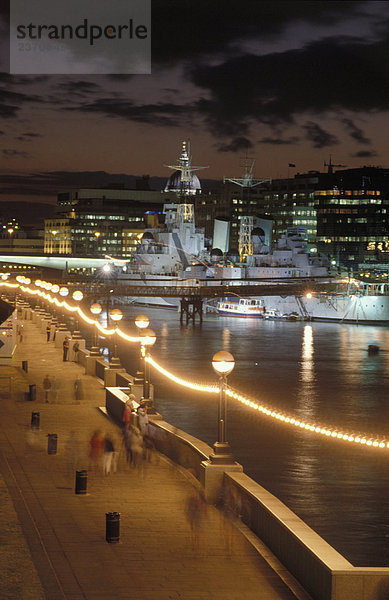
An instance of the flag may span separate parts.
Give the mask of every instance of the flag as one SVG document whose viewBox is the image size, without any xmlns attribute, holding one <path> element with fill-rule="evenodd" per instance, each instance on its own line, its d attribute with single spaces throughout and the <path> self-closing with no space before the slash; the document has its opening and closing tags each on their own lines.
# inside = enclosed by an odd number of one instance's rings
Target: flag
<svg viewBox="0 0 389 600">
<path fill-rule="evenodd" d="M 296 166 L 295 164 L 291 163 L 289 163 L 288 167 L 293 168 L 297 167 Z"/>
</svg>

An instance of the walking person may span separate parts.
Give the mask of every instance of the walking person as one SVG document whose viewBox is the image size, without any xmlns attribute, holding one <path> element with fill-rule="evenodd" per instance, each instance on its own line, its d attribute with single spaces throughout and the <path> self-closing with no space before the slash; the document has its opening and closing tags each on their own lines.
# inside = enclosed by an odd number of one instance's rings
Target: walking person
<svg viewBox="0 0 389 600">
<path fill-rule="evenodd" d="M 81 400 L 82 398 L 82 382 L 80 376 L 78 376 L 75 381 L 74 384 L 74 391 L 75 399 L 77 402 Z"/>
<path fill-rule="evenodd" d="M 63 342 L 63 361 L 67 361 L 68 357 L 69 345 L 69 338 L 66 336 Z"/>
<path fill-rule="evenodd" d="M 77 363 L 78 362 L 79 350 L 79 343 L 77 342 L 76 341 L 73 345 L 72 349 L 73 351 L 73 361 Z"/>
<path fill-rule="evenodd" d="M 187 497 L 185 508 L 185 514 L 189 524 L 191 533 L 191 537 L 192 549 L 196 552 L 200 551 L 201 532 L 203 525 L 204 518 L 205 518 L 207 509 L 205 501 L 202 495 L 197 491 L 195 491 Z"/>
<path fill-rule="evenodd" d="M 49 323 L 51 322 L 47 323 L 46 329 L 47 341 L 48 342 L 50 341 L 51 327 L 51 323 Z"/>
<path fill-rule="evenodd" d="M 104 439 L 104 444 L 103 465 L 103 469 L 104 475 L 109 475 L 111 472 L 112 467 L 114 472 L 116 471 L 115 464 L 114 460 L 115 452 L 114 444 L 111 437 L 107 434 Z"/>
<path fill-rule="evenodd" d="M 138 425 L 141 432 L 142 436 L 144 436 L 148 435 L 148 428 L 149 420 L 147 412 L 147 404 L 143 401 L 142 400 L 137 410 L 138 418 Z"/>
<path fill-rule="evenodd" d="M 129 395 L 124 408 L 122 417 L 123 427 L 125 429 L 129 429 L 131 422 L 131 417 L 133 409 L 133 401 L 135 401 L 135 395 L 133 394 L 129 394 Z"/>
<path fill-rule="evenodd" d="M 45 402 L 48 403 L 49 401 L 49 393 L 51 389 L 52 385 L 51 381 L 48 374 L 47 373 L 43 381 L 43 386 L 45 398 Z"/>
<path fill-rule="evenodd" d="M 93 434 L 90 440 L 89 445 L 89 449 L 90 467 L 92 466 L 94 471 L 97 472 L 101 466 L 104 450 L 105 442 L 101 430 L 96 430 Z"/>
</svg>

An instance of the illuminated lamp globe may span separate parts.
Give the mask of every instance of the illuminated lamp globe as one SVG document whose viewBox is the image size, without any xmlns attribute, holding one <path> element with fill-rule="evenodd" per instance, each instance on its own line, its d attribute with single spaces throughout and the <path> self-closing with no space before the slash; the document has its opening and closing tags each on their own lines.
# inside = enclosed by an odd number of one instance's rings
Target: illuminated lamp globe
<svg viewBox="0 0 389 600">
<path fill-rule="evenodd" d="M 144 346 L 151 346 L 155 343 L 157 338 L 155 332 L 151 329 L 148 328 L 141 330 L 139 335 L 141 344 Z"/>
<path fill-rule="evenodd" d="M 25 278 L 25 281 L 24 282 L 26 285 L 30 285 L 31 283 L 31 279 L 29 278 Z"/>
<path fill-rule="evenodd" d="M 75 301 L 81 301 L 83 298 L 83 293 L 81 291 L 77 290 L 73 292 L 72 297 Z"/>
<path fill-rule="evenodd" d="M 7 280 L 8 279 L 8 275 L 4 274 L 1 276 L 2 281 L 3 280 Z"/>
<path fill-rule="evenodd" d="M 51 292 L 56 293 L 58 293 L 60 288 L 59 287 L 57 284 L 54 284 L 51 289 Z"/>
<path fill-rule="evenodd" d="M 146 329 L 149 325 L 150 322 L 148 317 L 144 315 L 138 315 L 135 320 L 135 324 L 138 329 L 143 330 L 141 329 Z"/>
<path fill-rule="evenodd" d="M 98 303 L 96 302 L 91 305 L 90 310 L 94 315 L 99 315 L 102 311 L 102 306 Z"/>
<path fill-rule="evenodd" d="M 212 360 L 212 364 L 214 371 L 220 375 L 227 375 L 231 373 L 235 366 L 235 360 L 232 354 L 226 351 L 219 351 L 213 356 Z"/>
<path fill-rule="evenodd" d="M 102 268 L 102 269 L 104 273 L 109 273 L 111 271 L 111 267 L 110 264 L 105 264 Z"/>
<path fill-rule="evenodd" d="M 39 286 L 41 282 L 41 280 L 37 279 L 39 280 L 35 280 L 34 282 L 37 287 L 39 287 Z"/>
<path fill-rule="evenodd" d="M 23 281 L 23 276 L 17 276 L 16 279 L 17 282 L 22 283 Z"/>
<path fill-rule="evenodd" d="M 312 294 L 311 293 L 307 293 L 306 296 L 307 299 L 311 299 L 312 298 Z"/>
<path fill-rule="evenodd" d="M 69 293 L 69 291 L 67 287 L 61 287 L 59 291 L 59 293 L 61 296 L 66 297 Z"/>
<path fill-rule="evenodd" d="M 52 289 L 53 285 L 52 283 L 48 282 L 47 281 L 45 288 L 46 290 L 50 291 Z"/>
<path fill-rule="evenodd" d="M 123 318 L 123 314 L 121 310 L 119 309 L 114 309 L 110 312 L 110 316 L 112 320 L 116 322 L 121 320 Z"/>
</svg>

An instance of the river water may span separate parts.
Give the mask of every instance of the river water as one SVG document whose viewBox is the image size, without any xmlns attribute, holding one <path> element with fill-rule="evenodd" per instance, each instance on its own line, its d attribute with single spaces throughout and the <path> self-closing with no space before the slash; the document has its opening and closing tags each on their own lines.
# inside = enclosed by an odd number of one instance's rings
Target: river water
<svg viewBox="0 0 389 600">
<path fill-rule="evenodd" d="M 134 318 L 141 313 L 147 314 L 158 338 L 152 350 L 152 356 L 166 368 L 182 378 L 201 383 L 216 383 L 216 376 L 211 367 L 213 353 L 223 349 L 230 351 L 235 357 L 236 367 L 227 380 L 230 385 L 260 402 L 302 419 L 365 434 L 389 434 L 389 327 L 341 324 L 269 321 L 221 317 L 211 314 L 205 316 L 202 326 L 180 326 L 178 314 L 175 310 L 125 306 L 122 328 L 135 333 Z M 227 436 L 236 460 L 243 465 L 245 473 L 274 494 L 353 564 L 357 566 L 389 566 L 389 450 L 374 449 L 326 438 L 277 422 L 234 400 L 229 400 Z M 193 391 L 170 382 L 153 369 L 152 380 L 155 385 L 156 406 L 165 420 L 211 445 L 217 438 L 217 396 Z M 119 348 L 122 364 L 133 374 L 137 369 L 137 345 L 121 342 Z M 377 344 L 381 351 L 372 357 L 367 351 L 368 344 Z"/>
</svg>

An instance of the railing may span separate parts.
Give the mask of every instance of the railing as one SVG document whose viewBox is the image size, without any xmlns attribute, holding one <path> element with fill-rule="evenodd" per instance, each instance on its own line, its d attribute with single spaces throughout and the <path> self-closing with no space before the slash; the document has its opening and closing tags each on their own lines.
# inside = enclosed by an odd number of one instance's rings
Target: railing
<svg viewBox="0 0 389 600">
<path fill-rule="evenodd" d="M 97 358 L 95 362 L 95 371 L 96 377 L 104 381 L 105 371 L 105 370 L 108 366 L 108 363 L 102 359 Z"/>
</svg>

